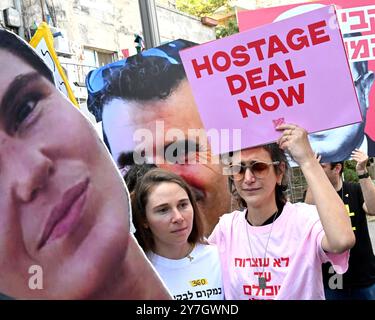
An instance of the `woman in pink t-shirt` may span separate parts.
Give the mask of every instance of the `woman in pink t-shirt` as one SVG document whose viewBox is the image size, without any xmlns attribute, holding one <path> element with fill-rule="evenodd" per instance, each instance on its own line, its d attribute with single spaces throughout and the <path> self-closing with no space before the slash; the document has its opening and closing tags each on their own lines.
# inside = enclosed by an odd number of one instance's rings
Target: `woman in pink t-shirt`
<svg viewBox="0 0 375 320">
<path fill-rule="evenodd" d="M 209 238 L 210 242 L 217 244 L 219 248 L 223 275 L 225 299 L 324 299 L 321 269 L 321 264 L 330 260 L 338 274 L 346 271 L 350 247 L 354 245 L 355 239 L 347 213 L 343 203 L 333 188 L 316 158 L 309 143 L 306 131 L 295 125 L 285 124 L 278 127 L 282 134 L 277 143 L 238 151 L 233 156 L 228 170 L 230 191 L 244 210 L 223 215 Z M 284 151 L 288 152 L 299 165 L 316 200 L 316 207 L 302 203 L 292 204 L 287 201 L 285 195 L 288 165 Z M 336 274 L 331 286 L 339 286 L 340 282 Z"/>
</svg>

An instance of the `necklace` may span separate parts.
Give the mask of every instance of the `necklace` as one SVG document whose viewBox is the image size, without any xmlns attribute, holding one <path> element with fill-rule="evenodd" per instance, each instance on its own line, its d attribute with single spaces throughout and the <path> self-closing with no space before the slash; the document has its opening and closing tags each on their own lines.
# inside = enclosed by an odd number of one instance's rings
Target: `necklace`
<svg viewBox="0 0 375 320">
<path fill-rule="evenodd" d="M 264 262 L 267 254 L 268 246 L 270 238 L 273 228 L 274 223 L 276 218 L 278 214 L 278 209 L 275 214 L 271 225 L 271 229 L 268 235 L 268 237 L 265 248 L 264 257 L 263 255 L 262 269 L 261 273 L 258 276 L 258 284 L 260 289 L 266 289 L 266 278 L 264 274 L 265 264 Z M 250 238 L 248 230 L 248 226 L 246 224 L 246 232 L 247 238 L 249 245 L 252 258 L 254 258 L 254 255 L 252 249 Z M 245 215 L 246 221 L 247 219 Z"/>
<path fill-rule="evenodd" d="M 191 263 L 194 258 L 195 257 L 191 256 L 191 254 L 193 251 L 195 247 L 195 244 L 193 244 L 191 250 L 185 257 L 189 259 L 189 260 Z"/>
</svg>

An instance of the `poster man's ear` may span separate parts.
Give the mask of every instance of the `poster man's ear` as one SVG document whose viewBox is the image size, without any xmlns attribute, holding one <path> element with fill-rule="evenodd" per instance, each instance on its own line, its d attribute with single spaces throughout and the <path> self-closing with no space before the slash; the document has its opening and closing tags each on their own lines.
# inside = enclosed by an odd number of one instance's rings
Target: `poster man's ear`
<svg viewBox="0 0 375 320">
<path fill-rule="evenodd" d="M 364 77 L 364 81 L 366 89 L 366 94 L 368 95 L 370 92 L 371 88 L 374 83 L 374 73 L 372 71 L 368 71 L 365 75 Z"/>
<path fill-rule="evenodd" d="M 278 172 L 279 178 L 278 176 L 277 182 L 280 186 L 281 185 L 285 172 L 285 163 L 283 162 L 281 162 L 278 167 Z"/>
<path fill-rule="evenodd" d="M 342 164 L 340 163 L 338 164 L 336 164 L 335 169 L 338 174 L 340 174 L 341 169 L 343 169 L 342 166 Z"/>
<path fill-rule="evenodd" d="M 369 97 L 370 91 L 374 82 L 374 74 L 372 71 L 368 71 L 364 76 L 363 81 L 364 86 L 364 90 L 363 93 L 366 100 L 366 106 L 368 109 L 369 105 Z"/>
<path fill-rule="evenodd" d="M 372 85 L 373 85 L 374 79 L 374 73 L 372 71 L 368 71 L 364 77 L 364 79 L 367 89 L 370 90 Z"/>
</svg>

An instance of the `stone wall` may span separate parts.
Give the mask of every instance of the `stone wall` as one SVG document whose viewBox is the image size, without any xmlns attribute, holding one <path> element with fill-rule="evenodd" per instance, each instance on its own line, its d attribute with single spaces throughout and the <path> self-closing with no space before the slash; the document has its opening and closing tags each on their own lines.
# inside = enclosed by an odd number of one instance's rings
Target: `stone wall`
<svg viewBox="0 0 375 320">
<path fill-rule="evenodd" d="M 83 49 L 91 49 L 101 53 L 113 54 L 119 59 L 123 58 L 122 50 L 127 49 L 129 55 L 136 54 L 134 39 L 136 34 L 142 34 L 142 26 L 138 0 L 44 0 L 46 6 L 42 9 L 40 0 L 21 0 L 23 12 L 23 20 L 26 32 L 26 38 L 30 39 L 33 31 L 43 20 L 43 11 L 45 19 L 49 20 L 49 24 L 57 26 L 57 30 L 63 32 L 64 37 L 55 38 L 55 50 L 60 45 L 68 50 L 59 50 L 67 53 L 59 57 L 60 62 L 66 71 L 69 81 L 74 93 L 82 108 L 83 112 L 93 120 L 85 107 L 87 96 L 87 92 L 84 86 L 86 75 L 95 66 L 87 60 L 88 53 Z M 180 38 L 199 43 L 203 43 L 215 39 L 215 29 L 203 25 L 198 18 L 181 13 L 173 8 L 175 1 L 165 1 L 161 3 L 157 1 L 156 7 L 161 41 L 165 42 Z M 0 9 L 14 6 L 14 0 L 0 0 Z"/>
<path fill-rule="evenodd" d="M 121 57 L 121 49 L 130 49 L 131 54 L 135 53 L 134 42 L 134 34 L 141 32 L 142 28 L 138 4 L 138 0 L 120 0 L 116 1 L 108 0 L 57 0 L 53 1 L 53 12 L 49 13 L 55 16 L 57 27 L 65 30 L 72 52 L 78 57 L 82 52 L 83 47 L 91 47 L 113 52 L 119 52 Z M 26 27 L 30 27 L 34 24 L 39 24 L 42 20 L 42 12 L 39 0 L 23 0 L 24 4 L 29 3 L 25 8 L 26 23 Z M 51 4 L 52 8 L 52 2 L 47 0 L 46 2 Z"/>
<path fill-rule="evenodd" d="M 202 24 L 199 18 L 178 11 L 161 5 L 157 5 L 157 10 L 159 29 L 162 43 L 163 42 L 169 41 L 181 38 L 194 42 L 198 43 L 202 43 L 210 41 L 216 39 L 215 29 Z"/>
<path fill-rule="evenodd" d="M 0 25 L 4 26 L 4 19 L 3 10 L 9 7 L 14 7 L 14 1 L 12 0 L 0 0 Z"/>
<path fill-rule="evenodd" d="M 73 60 L 78 60 L 82 53 L 84 47 L 94 48 L 110 52 L 118 52 L 118 58 L 122 58 L 122 49 L 128 49 L 130 55 L 135 54 L 134 34 L 142 34 L 142 27 L 138 0 L 53 0 L 44 0 L 47 5 L 44 9 L 44 13 L 51 16 L 51 25 L 55 21 L 57 27 L 64 30 L 69 44 L 70 50 L 73 54 Z M 198 18 L 181 13 L 171 6 L 167 6 L 168 2 L 157 5 L 157 11 L 160 35 L 163 42 L 181 38 L 200 43 L 215 39 L 214 29 L 203 25 Z M 27 30 L 42 22 L 41 0 L 21 0 L 23 5 L 25 26 Z M 0 9 L 13 6 L 13 0 L 0 0 Z M 32 35 L 29 30 L 28 35 Z"/>
</svg>

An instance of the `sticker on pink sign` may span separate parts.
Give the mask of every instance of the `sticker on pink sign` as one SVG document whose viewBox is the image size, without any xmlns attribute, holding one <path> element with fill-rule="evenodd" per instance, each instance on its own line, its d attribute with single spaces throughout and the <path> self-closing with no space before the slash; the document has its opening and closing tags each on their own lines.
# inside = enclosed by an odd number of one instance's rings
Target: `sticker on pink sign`
<svg viewBox="0 0 375 320">
<path fill-rule="evenodd" d="M 341 35 L 336 23 L 337 19 L 333 5 L 316 10 L 215 41 L 181 51 L 180 53 L 205 129 L 241 129 L 241 149 L 276 141 L 281 133 L 275 130 L 275 124 L 281 122 L 298 124 L 306 129 L 309 133 L 360 122 L 362 119 Z M 229 147 L 213 150 L 216 154 L 236 151 Z"/>
</svg>

